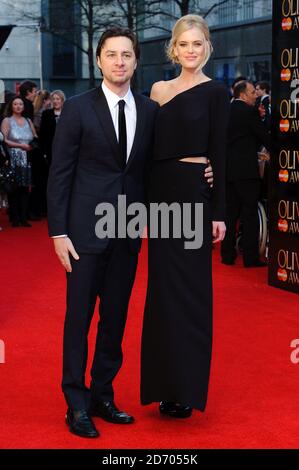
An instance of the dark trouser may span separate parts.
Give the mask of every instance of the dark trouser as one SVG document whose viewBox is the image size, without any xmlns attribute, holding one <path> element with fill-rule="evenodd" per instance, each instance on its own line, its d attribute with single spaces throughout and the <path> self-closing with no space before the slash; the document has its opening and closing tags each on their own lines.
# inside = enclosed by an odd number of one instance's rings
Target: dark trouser
<svg viewBox="0 0 299 470">
<path fill-rule="evenodd" d="M 47 177 L 48 172 L 47 163 L 40 150 L 37 149 L 31 152 L 32 181 L 33 185 L 30 195 L 29 204 L 29 209 L 30 215 L 41 215 L 46 212 L 46 199 Z"/>
<path fill-rule="evenodd" d="M 29 196 L 29 187 L 20 187 L 16 188 L 13 192 L 8 195 L 9 209 L 9 215 L 11 223 L 22 223 L 27 221 L 27 215 Z"/>
<path fill-rule="evenodd" d="M 242 243 L 244 264 L 248 264 L 255 263 L 259 258 L 259 231 L 258 208 L 258 201 L 261 184 L 259 179 L 249 179 L 247 180 L 241 180 L 227 183 L 226 190 L 226 234 L 221 246 L 221 251 L 222 259 L 226 261 L 233 261 L 236 257 L 236 229 L 237 221 L 239 217 L 242 223 Z"/>
<path fill-rule="evenodd" d="M 113 391 L 112 382 L 122 364 L 122 350 L 121 346 L 125 325 L 129 300 L 135 277 L 138 255 L 129 252 L 127 240 L 110 240 L 107 250 L 100 254 L 79 254 L 80 258 L 78 261 L 72 260 L 72 272 L 67 274 L 67 309 L 65 321 L 64 334 L 63 376 L 62 387 L 68 405 L 74 409 L 88 409 L 90 402 L 90 392 L 85 385 L 85 375 L 88 349 L 87 342 L 87 337 L 97 298 L 100 297 L 100 317 L 92 366 L 91 399 L 96 400 L 113 400 Z"/>
</svg>

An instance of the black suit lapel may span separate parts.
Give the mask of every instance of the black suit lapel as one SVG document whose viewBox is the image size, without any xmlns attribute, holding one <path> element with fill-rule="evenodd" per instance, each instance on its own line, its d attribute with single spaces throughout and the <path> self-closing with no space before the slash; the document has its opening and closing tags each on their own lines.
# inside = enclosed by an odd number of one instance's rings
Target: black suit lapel
<svg viewBox="0 0 299 470">
<path fill-rule="evenodd" d="M 143 101 L 141 96 L 135 93 L 133 93 L 134 98 L 135 100 L 137 116 L 136 123 L 136 127 L 134 139 L 133 144 L 127 163 L 125 170 L 126 171 L 127 171 L 131 164 L 135 156 L 142 139 L 146 118 L 145 105 L 144 107 Z"/>
<path fill-rule="evenodd" d="M 109 142 L 110 142 L 114 157 L 115 157 L 119 165 L 123 164 L 122 163 L 120 158 L 118 144 L 114 126 L 108 104 L 104 94 L 100 85 L 95 91 L 95 95 L 92 99 L 92 105 L 94 109 L 98 119 Z"/>
</svg>

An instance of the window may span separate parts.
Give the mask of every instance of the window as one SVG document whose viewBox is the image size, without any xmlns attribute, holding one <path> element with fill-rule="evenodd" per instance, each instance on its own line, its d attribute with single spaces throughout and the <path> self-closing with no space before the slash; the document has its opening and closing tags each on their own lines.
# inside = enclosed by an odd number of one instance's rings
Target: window
<svg viewBox="0 0 299 470">
<path fill-rule="evenodd" d="M 74 0 L 66 0 L 62 2 L 58 0 L 50 0 L 49 5 L 49 18 L 50 30 L 53 31 L 52 37 L 53 39 L 52 44 L 53 48 L 52 61 L 52 72 L 54 77 L 75 77 L 75 47 L 74 45 L 76 32 L 75 23 L 75 15 Z"/>
<path fill-rule="evenodd" d="M 219 6 L 217 10 L 218 14 L 218 24 L 230 24 L 235 23 L 240 21 L 253 20 L 261 17 L 266 16 L 271 14 L 272 8 L 271 0 L 228 0 L 228 1 Z"/>
<path fill-rule="evenodd" d="M 237 21 L 237 12 L 238 4 L 239 2 L 235 0 L 229 0 L 229 1 L 219 6 L 218 10 L 219 24 L 228 24 L 233 23 Z"/>
<path fill-rule="evenodd" d="M 252 19 L 254 16 L 254 4 L 253 0 L 244 0 L 243 7 L 243 15 L 242 13 L 243 20 Z"/>
<path fill-rule="evenodd" d="M 271 59 L 267 57 L 254 57 L 250 58 L 247 58 L 247 75 L 251 80 L 256 81 L 267 81 L 269 82 L 271 78 Z"/>
<path fill-rule="evenodd" d="M 214 62 L 214 75 L 215 79 L 224 82 L 227 86 L 231 85 L 236 76 L 236 66 L 234 61 L 226 61 L 220 60 Z"/>
</svg>

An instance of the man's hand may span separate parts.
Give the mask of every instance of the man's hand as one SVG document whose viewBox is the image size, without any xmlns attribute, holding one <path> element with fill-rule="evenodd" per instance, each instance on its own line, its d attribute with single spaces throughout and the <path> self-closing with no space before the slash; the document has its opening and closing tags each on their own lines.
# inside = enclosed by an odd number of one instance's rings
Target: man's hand
<svg viewBox="0 0 299 470">
<path fill-rule="evenodd" d="M 61 238 L 53 238 L 55 251 L 61 263 L 66 270 L 68 272 L 72 272 L 72 269 L 70 261 L 69 253 L 72 255 L 75 260 L 79 260 L 79 256 L 75 250 L 73 245 L 71 241 L 68 237 L 65 237 Z"/>
<path fill-rule="evenodd" d="M 226 226 L 224 222 L 217 221 L 213 221 L 212 223 L 213 229 L 213 243 L 215 243 L 223 240 L 225 236 L 226 228 Z"/>
<path fill-rule="evenodd" d="M 208 184 L 209 182 L 210 187 L 213 187 L 213 172 L 212 167 L 209 160 L 208 161 L 208 165 L 209 165 L 205 170 L 205 176 L 207 180 Z"/>
<path fill-rule="evenodd" d="M 265 118 L 266 114 L 266 110 L 263 104 L 261 103 L 258 108 L 259 114 L 261 119 L 263 120 Z"/>
<path fill-rule="evenodd" d="M 258 157 L 259 161 L 269 161 L 270 159 L 270 154 L 264 146 L 258 153 Z"/>
</svg>

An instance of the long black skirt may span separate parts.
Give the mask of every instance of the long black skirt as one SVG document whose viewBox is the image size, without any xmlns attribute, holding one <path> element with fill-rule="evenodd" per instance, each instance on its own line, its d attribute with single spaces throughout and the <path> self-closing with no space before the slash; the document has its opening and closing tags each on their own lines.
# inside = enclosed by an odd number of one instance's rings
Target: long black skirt
<svg viewBox="0 0 299 470">
<path fill-rule="evenodd" d="M 167 401 L 177 402 L 203 411 L 206 405 L 211 359 L 212 336 L 212 228 L 210 203 L 211 199 L 211 190 L 204 176 L 205 164 L 184 162 L 176 159 L 154 162 L 150 182 L 150 203 L 169 203 L 178 202 L 183 208 L 182 203 L 189 203 L 193 206 L 192 219 L 194 224 L 195 203 L 203 203 L 203 224 L 200 228 L 203 232 L 203 242 L 201 247 L 196 249 L 186 249 L 185 244 L 187 240 L 183 235 L 179 238 L 172 237 L 168 238 L 151 238 L 151 226 L 149 226 L 149 239 L 148 282 L 142 338 L 141 383 L 141 403 L 145 405 L 152 402 Z"/>
</svg>

